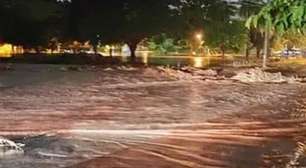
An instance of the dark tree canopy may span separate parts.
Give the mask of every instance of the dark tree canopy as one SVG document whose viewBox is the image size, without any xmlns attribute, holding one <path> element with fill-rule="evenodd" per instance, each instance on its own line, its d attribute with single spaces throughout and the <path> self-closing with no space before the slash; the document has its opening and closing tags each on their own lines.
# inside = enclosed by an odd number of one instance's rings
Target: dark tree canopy
<svg viewBox="0 0 306 168">
<path fill-rule="evenodd" d="M 90 41 L 96 50 L 97 44 L 125 43 L 129 45 L 132 51 L 132 56 L 135 56 L 135 51 L 138 43 L 147 38 L 160 35 L 165 33 L 170 37 L 175 37 L 175 39 L 186 39 L 190 41 L 194 40 L 195 33 L 202 32 L 205 43 L 204 44 L 211 48 L 220 48 L 224 53 L 226 49 L 237 50 L 242 47 L 241 43 L 245 41 L 246 36 L 246 32 L 242 18 L 246 18 L 260 10 L 264 0 L 243 0 L 237 1 L 240 5 L 234 4 L 229 1 L 221 0 L 117 0 L 12 0 L 0 0 L 0 17 L 1 21 L 0 30 L 0 42 L 3 41 L 17 45 L 21 45 L 27 48 L 35 48 L 39 46 L 46 46 L 51 40 L 55 38 L 64 42 L 71 41 Z"/>
<path fill-rule="evenodd" d="M 204 38 L 205 44 L 211 48 L 217 48 L 223 51 L 227 49 L 233 49 L 235 50 L 241 46 L 239 46 L 240 42 L 244 37 L 240 35 L 243 34 L 244 30 L 242 22 L 237 18 L 235 18 L 238 10 L 237 5 L 231 3 L 227 1 L 221 0 L 184 0 L 186 1 L 181 1 L 181 5 L 179 5 L 178 11 L 180 18 L 179 29 L 177 29 L 182 37 L 190 40 L 194 39 L 195 33 L 202 32 Z"/>
<path fill-rule="evenodd" d="M 304 0 L 272 0 L 274 1 L 269 1 L 256 15 L 252 15 L 248 21 L 247 23 L 247 27 L 258 27 L 262 28 L 266 26 L 268 26 L 270 30 L 271 30 L 275 31 L 279 33 L 283 33 L 287 31 L 288 30 L 293 30 L 304 31 L 306 23 L 306 1 Z"/>
<path fill-rule="evenodd" d="M 0 3 L 0 17 L 1 21 L 0 30 L 0 37 L 3 41 L 11 43 L 15 45 L 22 45 L 27 48 L 36 46 L 43 45 L 47 42 L 48 38 L 53 36 L 56 34 L 55 27 L 57 24 L 56 20 L 60 17 L 61 9 L 57 2 L 52 0 L 20 0 L 16 1 L 10 0 L 2 0 Z"/>
<path fill-rule="evenodd" d="M 73 0 L 71 7 L 71 29 L 73 29 L 75 38 L 79 38 L 81 40 L 85 40 L 90 39 L 95 45 L 98 40 L 104 43 L 127 43 L 131 48 L 133 57 L 138 43 L 145 38 L 148 37 L 165 32 L 169 32 L 172 25 L 171 21 L 173 17 L 173 12 L 169 7 L 171 0 L 155 1 L 157 0 L 115 0 L 104 2 L 106 1 L 96 0 L 87 1 L 81 0 Z"/>
</svg>

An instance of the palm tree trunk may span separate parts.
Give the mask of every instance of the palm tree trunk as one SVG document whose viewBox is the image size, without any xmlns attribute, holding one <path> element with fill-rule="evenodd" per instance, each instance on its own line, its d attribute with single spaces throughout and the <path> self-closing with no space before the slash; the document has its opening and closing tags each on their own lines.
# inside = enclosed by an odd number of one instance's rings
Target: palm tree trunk
<svg viewBox="0 0 306 168">
<path fill-rule="evenodd" d="M 249 48 L 249 44 L 247 42 L 246 46 L 245 55 L 246 60 L 249 60 L 249 52 L 250 52 Z"/>
<path fill-rule="evenodd" d="M 269 48 L 270 32 L 270 27 L 271 27 L 269 23 L 267 22 L 269 21 L 266 21 L 265 26 L 265 33 L 264 44 L 264 48 L 263 63 L 263 68 L 266 68 L 267 66 L 267 60 L 269 53 Z M 267 3 L 271 2 L 269 1 L 271 0 L 267 0 Z"/>
<path fill-rule="evenodd" d="M 261 56 L 261 52 L 262 48 L 260 47 L 256 47 L 256 57 L 258 60 Z"/>
<path fill-rule="evenodd" d="M 265 33 L 264 44 L 264 48 L 263 63 L 263 68 L 266 68 L 267 66 L 267 60 L 269 52 L 269 41 L 270 31 L 269 26 L 270 25 L 266 24 Z"/>
</svg>

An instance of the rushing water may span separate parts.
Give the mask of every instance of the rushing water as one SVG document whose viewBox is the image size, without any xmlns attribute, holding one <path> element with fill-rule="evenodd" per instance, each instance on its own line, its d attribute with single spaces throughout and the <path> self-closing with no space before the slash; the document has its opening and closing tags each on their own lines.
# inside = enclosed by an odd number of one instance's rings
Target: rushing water
<svg viewBox="0 0 306 168">
<path fill-rule="evenodd" d="M 13 65 L 14 70 L 0 72 L 0 136 L 6 136 L 18 142 L 25 144 L 24 155 L 0 158 L 0 167 L 33 168 L 69 167 L 73 168 L 128 167 L 138 168 L 149 167 L 173 167 L 177 168 L 184 167 L 196 168 L 217 167 L 298 167 L 306 166 L 304 155 L 305 132 L 306 128 L 304 85 L 298 84 L 264 84 L 260 83 L 246 84 L 229 81 L 178 80 L 162 74 L 158 70 L 150 68 L 98 68 L 88 67 L 81 71 L 68 71 L 61 66 L 41 65 Z"/>
</svg>

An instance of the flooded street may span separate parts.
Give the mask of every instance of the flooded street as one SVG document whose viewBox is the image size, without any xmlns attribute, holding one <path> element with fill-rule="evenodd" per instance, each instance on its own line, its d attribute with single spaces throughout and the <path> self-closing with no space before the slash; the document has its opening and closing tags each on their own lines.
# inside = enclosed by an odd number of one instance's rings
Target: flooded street
<svg viewBox="0 0 306 168">
<path fill-rule="evenodd" d="M 177 79 L 161 73 L 155 68 L 135 68 L 127 67 L 107 68 L 85 67 L 81 71 L 59 65 L 21 65 L 17 64 L 12 66 L 13 70 L 0 72 L 0 135 L 25 145 L 23 154 L 13 155 L 6 155 L 6 151 L 0 151 L 0 168 L 55 168 L 59 167 L 70 168 L 173 168 L 205 168 L 212 167 L 255 168 L 259 167 L 263 168 L 282 167 L 294 168 L 306 166 L 304 143 L 306 144 L 306 96 L 304 92 L 306 88 L 304 84 L 282 84 L 242 83 L 229 80 L 217 80 Z"/>
</svg>

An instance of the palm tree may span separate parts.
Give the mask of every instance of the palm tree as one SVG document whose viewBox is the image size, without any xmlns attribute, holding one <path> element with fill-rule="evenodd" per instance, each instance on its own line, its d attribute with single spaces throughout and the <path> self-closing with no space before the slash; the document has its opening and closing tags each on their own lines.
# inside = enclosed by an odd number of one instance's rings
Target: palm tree
<svg viewBox="0 0 306 168">
<path fill-rule="evenodd" d="M 242 19 L 246 21 L 250 16 L 255 14 L 259 12 L 261 8 L 265 5 L 265 1 L 263 0 L 238 0 L 240 1 L 236 2 L 239 7 L 239 15 Z M 263 47 L 263 43 L 264 39 L 263 35 L 258 29 L 254 28 L 247 30 L 248 38 L 246 45 L 246 49 L 245 54 L 247 60 L 249 58 L 249 54 L 251 49 L 256 48 L 256 57 L 258 58 L 260 57 L 260 53 Z"/>
<path fill-rule="evenodd" d="M 253 27 L 257 28 L 258 27 L 265 29 L 265 46 L 263 63 L 263 67 L 266 67 L 266 59 L 268 54 L 269 48 L 269 35 L 272 31 L 282 35 L 284 33 L 289 30 L 294 30 L 300 32 L 305 30 L 306 24 L 305 20 L 306 14 L 306 9 L 305 0 L 275 0 L 271 1 L 269 0 L 266 4 L 256 15 L 252 15 L 247 21 L 247 25 L 249 28 Z"/>
</svg>

